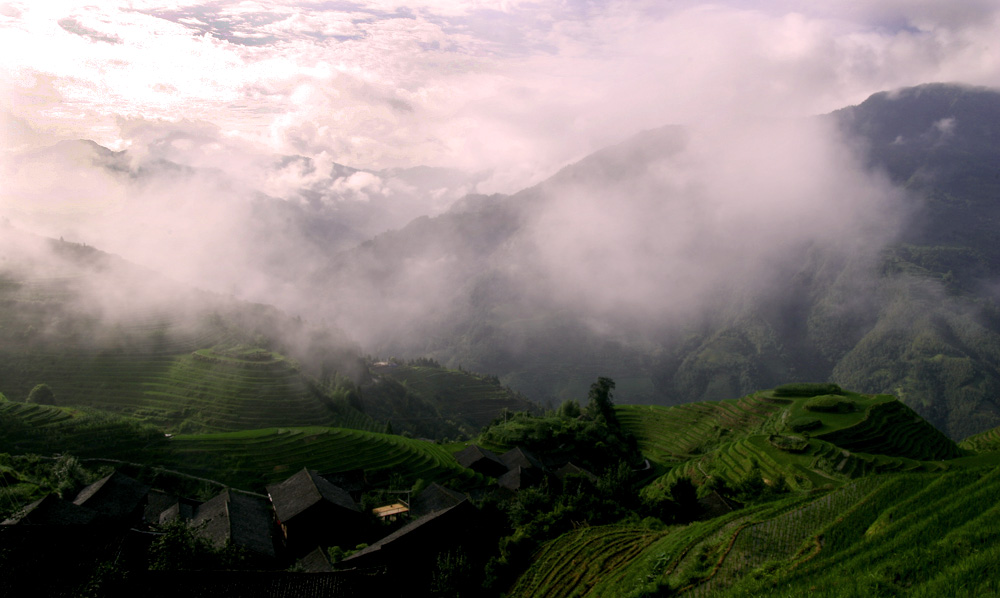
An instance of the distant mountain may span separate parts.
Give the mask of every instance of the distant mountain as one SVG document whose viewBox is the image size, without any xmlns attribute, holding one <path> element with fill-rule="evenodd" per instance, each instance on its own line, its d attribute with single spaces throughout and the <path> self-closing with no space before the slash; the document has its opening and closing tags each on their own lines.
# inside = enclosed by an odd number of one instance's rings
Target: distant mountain
<svg viewBox="0 0 1000 598">
<path fill-rule="evenodd" d="M 402 226 L 420 216 L 440 214 L 472 190 L 487 174 L 436 168 L 361 170 L 326 159 L 297 156 L 264 155 L 205 136 L 179 130 L 151 140 L 138 140 L 126 150 L 113 151 L 90 140 L 70 140 L 43 147 L 9 150 L 0 168 L 5 184 L 0 197 L 0 216 L 37 233 L 91 244 L 193 285 L 300 312 L 315 300 L 297 294 L 298 281 L 310 279 L 331 254 L 350 248 L 382 232 Z M 205 259 L 208 255 L 225 257 L 221 260 Z"/>
<path fill-rule="evenodd" d="M 129 421 L 111 423 L 123 429 L 144 424 L 140 440 L 151 432 L 189 433 L 238 431 L 279 426 L 332 426 L 382 432 L 388 429 L 426 437 L 453 437 L 476 432 L 505 410 L 535 410 L 535 406 L 489 377 L 445 369 L 432 362 L 376 369 L 361 356 L 360 349 L 337 329 L 287 315 L 275 308 L 196 290 L 92 247 L 32 235 L 0 222 L 0 394 L 25 403 L 35 385 L 46 384 L 54 393 L 57 406 L 85 410 L 88 417 L 74 424 L 85 428 L 112 412 Z M 31 450 L 61 450 L 51 437 Z M 88 441 L 61 449 L 80 453 Z M 19 442 L 11 436 L 6 451 Z"/>
<path fill-rule="evenodd" d="M 1000 93 L 957 85 L 928 85 L 874 96 L 862 104 L 798 124 L 767 123 L 734 133 L 667 128 L 646 132 L 565 168 L 544 183 L 513 195 L 471 198 L 440 217 L 419 219 L 337 256 L 319 278 L 336 291 L 329 303 L 350 333 L 381 354 L 428 355 L 447 364 L 498 373 L 503 381 L 532 396 L 553 401 L 580 396 L 597 374 L 619 380 L 619 401 L 667 404 L 720 399 L 793 380 L 834 381 L 864 392 L 892 392 L 955 439 L 1000 424 L 1000 311 L 994 298 L 1000 259 L 995 240 L 1000 194 Z"/>
</svg>

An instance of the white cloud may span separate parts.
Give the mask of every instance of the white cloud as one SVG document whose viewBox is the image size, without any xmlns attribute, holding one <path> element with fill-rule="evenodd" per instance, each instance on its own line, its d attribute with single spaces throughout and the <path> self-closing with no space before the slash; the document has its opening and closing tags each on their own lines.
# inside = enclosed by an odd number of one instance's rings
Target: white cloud
<svg viewBox="0 0 1000 598">
<path fill-rule="evenodd" d="M 287 1 L 156 4 L 149 2 L 96 6 L 65 2 L 10 6 L 0 22 L 3 74 L 12 99 L 4 107 L 36 128 L 122 147 L 129 142 L 116 127 L 117 117 L 202 120 L 273 151 L 327 156 L 363 169 L 429 164 L 495 172 L 480 191 L 511 191 L 539 180 L 569 161 L 639 130 L 668 123 L 813 114 L 858 102 L 874 91 L 938 80 L 1000 86 L 1000 47 L 993 39 L 1000 28 L 1000 7 L 996 1 L 978 0 L 957 5 L 931 1 L 849 2 L 821 6 L 799 0 L 760 2 L 749 8 L 739 2 L 613 2 L 589 3 L 489 1 L 444 2 L 380 0 L 328 9 L 322 4 Z M 37 79 L 50 81 L 54 96 L 42 99 L 34 91 Z M 76 33 L 58 25 L 68 19 L 75 23 Z"/>
</svg>

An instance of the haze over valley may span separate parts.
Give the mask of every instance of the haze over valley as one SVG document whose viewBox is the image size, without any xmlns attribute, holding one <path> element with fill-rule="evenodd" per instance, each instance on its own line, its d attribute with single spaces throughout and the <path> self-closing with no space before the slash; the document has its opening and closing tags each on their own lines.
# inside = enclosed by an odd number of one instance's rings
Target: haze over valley
<svg viewBox="0 0 1000 598">
<path fill-rule="evenodd" d="M 154 570 L 332 568 L 378 571 L 390 593 L 409 575 L 427 595 L 601 595 L 747 595 L 826 580 L 835 595 L 863 595 L 877 587 L 942 592 L 998 547 L 993 527 L 976 527 L 973 496 L 992 496 L 1000 426 L 1000 82 L 1000 4 L 993 0 L 962 2 L 718 2 L 574 1 L 134 2 L 0 4 L 0 466 L 6 498 L 0 544 L 35 510 L 46 495 L 81 506 L 112 467 L 152 488 L 192 501 L 191 523 L 217 503 L 262 515 L 264 562 L 220 553 L 236 536 L 200 547 L 213 566 L 169 561 L 147 537 L 140 563 L 113 562 L 143 588 Z M 356 515 L 342 538 L 296 539 L 280 497 L 302 483 Z M 408 516 L 441 544 L 403 573 L 379 561 L 408 527 Z M 928 523 L 923 502 L 913 518 L 891 518 L 937 483 L 955 494 L 953 519 Z M 565 554 L 625 538 L 629 548 L 569 577 Z M 927 547 L 919 575 L 884 555 L 859 556 L 897 543 Z M 103 583 L 98 562 L 79 565 L 64 591 Z M 981 539 L 983 554 L 930 542 L 957 532 Z M 167 525 L 161 510 L 132 525 L 157 534 L 189 533 Z M 962 576 L 977 591 L 995 590 L 995 580 Z M 227 493 L 233 489 L 258 494 L 252 508 Z M 399 520 L 374 515 L 376 507 L 405 508 Z M 429 531 L 467 530 L 476 540 Z"/>
</svg>

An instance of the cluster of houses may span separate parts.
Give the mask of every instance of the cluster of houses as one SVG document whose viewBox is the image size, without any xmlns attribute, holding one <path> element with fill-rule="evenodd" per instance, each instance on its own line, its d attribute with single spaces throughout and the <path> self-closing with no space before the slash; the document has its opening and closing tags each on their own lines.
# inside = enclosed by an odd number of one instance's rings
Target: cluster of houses
<svg viewBox="0 0 1000 598">
<path fill-rule="evenodd" d="M 569 462 L 556 469 L 549 468 L 533 454 L 520 447 L 516 447 L 500 455 L 476 445 L 471 445 L 454 456 L 460 465 L 489 477 L 495 478 L 500 489 L 510 492 L 516 492 L 524 488 L 538 486 L 548 479 L 554 477 L 561 480 L 571 474 L 585 476 L 596 483 L 597 477 L 585 469 Z"/>
<path fill-rule="evenodd" d="M 364 481 L 346 474 L 330 479 L 313 470 L 303 469 L 282 482 L 267 486 L 265 495 L 226 489 L 203 503 L 157 490 L 117 471 L 84 488 L 71 501 L 52 494 L 30 504 L 0 525 L 0 548 L 16 547 L 27 571 L 44 563 L 54 540 L 74 550 L 121 564 L 140 573 L 130 575 L 131 584 L 141 584 L 144 594 L 230 595 L 213 584 L 231 588 L 254 582 L 257 588 L 273 586 L 280 588 L 270 595 L 314 595 L 302 588 L 289 590 L 289 583 L 325 588 L 316 595 L 345 596 L 360 588 L 390 591 L 386 580 L 407 578 L 417 569 L 434 568 L 434 559 L 443 552 L 477 544 L 489 537 L 479 513 L 467 495 L 434 483 L 413 496 L 375 510 L 373 516 L 391 520 L 405 517 L 409 522 L 370 545 L 371 517 L 359 505 Z M 261 573 L 194 571 L 180 575 L 145 571 L 143 560 L 152 541 L 172 522 L 186 522 L 194 533 L 217 548 L 239 547 L 245 567 Z M 547 477 L 569 474 L 591 475 L 571 464 L 553 471 L 524 449 L 515 449 L 500 455 L 474 445 L 455 455 L 460 464 L 497 480 L 500 491 L 513 492 L 542 483 Z M 324 549 L 335 545 L 349 550 L 362 546 L 338 563 L 331 563 Z M 245 588 L 231 595 L 248 595 Z"/>
</svg>

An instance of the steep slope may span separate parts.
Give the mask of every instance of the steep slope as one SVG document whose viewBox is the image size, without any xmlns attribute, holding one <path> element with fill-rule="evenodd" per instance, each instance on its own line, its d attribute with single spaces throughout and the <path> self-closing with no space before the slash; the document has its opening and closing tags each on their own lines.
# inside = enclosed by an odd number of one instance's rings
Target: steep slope
<svg viewBox="0 0 1000 598">
<path fill-rule="evenodd" d="M 646 519 L 641 524 L 581 526 L 544 545 L 510 593 L 520 596 L 789 596 L 811 594 L 830 596 L 894 595 L 987 595 L 996 590 L 997 579 L 984 565 L 996 556 L 1000 529 L 990 522 L 997 512 L 997 454 L 968 457 L 952 442 L 891 396 L 849 393 L 831 384 L 791 384 L 730 401 L 674 406 L 619 406 L 615 409 L 623 426 L 634 433 L 654 469 L 667 468 L 670 472 L 641 489 L 645 504 L 672 500 L 661 491 L 682 476 L 695 482 L 705 505 L 718 504 L 720 493 L 729 499 L 728 507 L 703 510 L 697 521 L 668 526 Z"/>
<path fill-rule="evenodd" d="M 876 473 L 907 471 L 935 471 L 949 467 L 948 462 L 965 454 L 957 445 L 903 404 L 889 395 L 864 395 L 843 391 L 834 385 L 797 385 L 783 386 L 733 400 L 689 404 L 670 407 L 624 405 L 615 408 L 623 427 L 637 438 L 640 451 L 666 473 L 642 490 L 647 500 L 659 500 L 668 495 L 670 487 L 679 477 L 688 477 L 701 484 L 711 479 L 721 480 L 733 487 L 758 474 L 771 485 L 783 483 L 797 491 L 829 486 Z M 782 390 L 794 387 L 820 389 L 796 395 Z"/>
<path fill-rule="evenodd" d="M 546 546 L 512 591 L 519 596 L 614 596 L 633 597 L 660 595 L 703 596 L 750 596 L 993 595 L 1000 589 L 989 565 L 1000 553 L 1000 531 L 995 522 L 1000 478 L 994 468 L 867 478 L 824 493 L 794 497 L 713 519 L 658 531 L 642 528 L 597 526 L 568 533 Z M 606 567 L 590 567 L 586 563 L 604 563 Z"/>
<path fill-rule="evenodd" d="M 531 409 L 533 405 L 492 381 L 464 372 L 409 366 L 387 369 L 383 377 L 400 382 L 380 385 L 354 345 L 337 330 L 316 326 L 267 306 L 251 304 L 190 289 L 88 246 L 40 238 L 3 225 L 0 248 L 0 389 L 12 400 L 25 400 L 33 387 L 43 382 L 51 388 L 58 405 L 119 414 L 175 433 L 246 430 L 279 426 L 332 426 L 382 431 L 394 420 L 398 431 L 436 438 L 474 432 L 506 408 L 514 410 Z"/>
<path fill-rule="evenodd" d="M 618 395 L 624 401 L 666 404 L 721 399 L 791 380 L 832 380 L 869 393 L 893 393 L 955 439 L 1000 424 L 1000 311 L 990 290 L 1000 269 L 1000 255 L 992 240 L 998 227 L 996 165 L 1000 150 L 1000 94 L 992 90 L 951 85 L 930 85 L 877 95 L 862 104 L 789 128 L 763 126 L 713 146 L 710 133 L 672 128 L 649 131 L 571 165 L 542 184 L 511 196 L 474 197 L 443 216 L 416 221 L 337 258 L 323 277 L 348 290 L 333 307 L 342 321 L 367 322 L 364 343 L 384 354 L 431 356 L 450 366 L 498 373 L 504 383 L 542 400 L 558 401 L 578 395 L 595 376 L 608 375 L 621 382 Z M 773 147 L 797 146 L 806 159 Z M 377 316 L 371 313 L 372 296 L 379 299 Z M 761 157 L 749 150 L 756 139 Z M 810 136 L 824 139 L 817 150 Z"/>
</svg>

